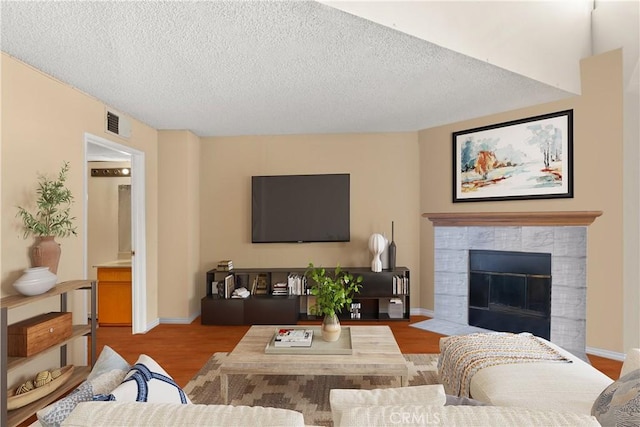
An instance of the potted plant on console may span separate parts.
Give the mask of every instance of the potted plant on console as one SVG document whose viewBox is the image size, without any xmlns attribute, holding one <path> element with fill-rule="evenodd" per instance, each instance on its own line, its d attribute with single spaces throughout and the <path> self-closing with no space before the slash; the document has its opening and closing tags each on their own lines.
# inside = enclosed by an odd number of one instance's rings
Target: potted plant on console
<svg viewBox="0 0 640 427">
<path fill-rule="evenodd" d="M 312 280 L 310 290 L 310 294 L 316 297 L 314 309 L 316 314 L 320 314 L 324 315 L 321 329 L 322 333 L 322 338 L 326 341 L 335 341 L 340 337 L 341 328 L 337 313 L 340 313 L 345 306 L 351 304 L 353 295 L 361 290 L 362 276 L 355 277 L 346 271 L 342 270 L 340 266 L 337 266 L 332 274 L 321 267 L 316 267 L 310 262 L 305 275 Z"/>
<path fill-rule="evenodd" d="M 19 206 L 17 215 L 23 220 L 24 239 L 31 235 L 36 236 L 36 241 L 31 251 L 32 264 L 34 268 L 25 270 L 25 276 L 21 277 L 18 281 L 29 275 L 56 275 L 61 251 L 60 246 L 53 238 L 58 237 L 66 237 L 70 235 L 76 235 L 76 228 L 73 222 L 76 218 L 71 216 L 71 206 L 73 202 L 72 192 L 65 186 L 69 169 L 69 163 L 65 161 L 56 179 L 50 179 L 43 175 L 38 175 L 38 184 L 36 204 L 36 210 L 33 214 L 23 207 Z M 28 279 L 29 283 L 35 279 Z M 36 292 L 34 288 L 31 292 Z"/>
</svg>

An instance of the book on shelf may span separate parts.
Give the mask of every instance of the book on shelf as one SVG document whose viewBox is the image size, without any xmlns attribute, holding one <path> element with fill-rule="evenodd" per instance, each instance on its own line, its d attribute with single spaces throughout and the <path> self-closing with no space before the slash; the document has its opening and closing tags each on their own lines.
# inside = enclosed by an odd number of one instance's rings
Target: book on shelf
<svg viewBox="0 0 640 427">
<path fill-rule="evenodd" d="M 256 294 L 257 286 L 257 276 L 253 281 L 251 287 L 250 292 L 253 296 L 254 295 Z"/>
<path fill-rule="evenodd" d="M 234 276 L 230 274 L 230 275 L 226 276 L 224 280 L 224 298 L 231 298 L 232 295 L 235 288 L 235 285 Z"/>
<path fill-rule="evenodd" d="M 233 264 L 231 260 L 221 260 L 223 261 L 219 261 L 217 265 L 217 270 L 222 271 L 229 271 L 233 270 Z"/>
<path fill-rule="evenodd" d="M 290 273 L 287 278 L 287 284 L 289 291 L 289 295 L 302 295 L 305 293 L 304 290 L 306 287 L 306 278 L 302 275 L 294 273 Z"/>
<path fill-rule="evenodd" d="M 311 347 L 313 336 L 313 330 L 309 329 L 283 328 L 280 328 L 275 332 L 274 345 L 276 347 Z"/>
<path fill-rule="evenodd" d="M 255 280 L 255 290 L 254 294 L 259 295 L 264 295 L 268 294 L 268 289 L 269 287 L 267 281 L 267 276 L 268 275 L 260 273 L 262 274 L 258 274 Z"/>
<path fill-rule="evenodd" d="M 409 284 L 408 278 L 404 276 L 394 275 L 393 278 L 393 285 L 392 292 L 397 295 L 404 294 L 409 294 L 408 290 Z"/>
</svg>

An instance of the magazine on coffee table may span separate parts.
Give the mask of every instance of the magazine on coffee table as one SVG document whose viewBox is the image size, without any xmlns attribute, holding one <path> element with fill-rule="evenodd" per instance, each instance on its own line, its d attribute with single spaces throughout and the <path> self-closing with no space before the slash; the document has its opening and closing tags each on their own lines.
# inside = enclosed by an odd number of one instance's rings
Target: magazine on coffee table
<svg viewBox="0 0 640 427">
<path fill-rule="evenodd" d="M 313 330 L 309 329 L 285 328 L 280 328 L 275 332 L 274 343 L 274 347 L 310 347 L 313 339 Z"/>
<path fill-rule="evenodd" d="M 318 326 L 303 326 L 283 325 L 275 327 L 265 347 L 265 353 L 270 354 L 286 354 L 309 355 L 348 355 L 352 354 L 351 332 L 349 326 L 343 326 L 341 335 L 337 341 L 330 342 L 322 339 L 321 334 L 321 328 Z M 277 335 L 281 329 L 309 330 L 313 333 L 311 345 L 307 346 L 276 346 L 275 340 Z"/>
</svg>

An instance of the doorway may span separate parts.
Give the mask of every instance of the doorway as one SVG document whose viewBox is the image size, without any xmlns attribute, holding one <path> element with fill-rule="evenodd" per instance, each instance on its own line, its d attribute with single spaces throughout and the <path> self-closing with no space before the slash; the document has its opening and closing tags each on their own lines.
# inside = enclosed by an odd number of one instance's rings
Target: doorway
<svg viewBox="0 0 640 427">
<path fill-rule="evenodd" d="M 132 148 L 85 132 L 84 191 L 84 213 L 83 230 L 84 239 L 83 262 L 84 270 L 87 277 L 91 267 L 88 258 L 88 215 L 90 215 L 88 204 L 89 161 L 99 160 L 122 161 L 130 161 L 131 167 L 131 253 L 132 283 L 131 287 L 132 309 L 132 334 L 145 333 L 147 329 L 146 306 L 146 252 L 145 173 L 145 157 L 144 152 Z"/>
</svg>

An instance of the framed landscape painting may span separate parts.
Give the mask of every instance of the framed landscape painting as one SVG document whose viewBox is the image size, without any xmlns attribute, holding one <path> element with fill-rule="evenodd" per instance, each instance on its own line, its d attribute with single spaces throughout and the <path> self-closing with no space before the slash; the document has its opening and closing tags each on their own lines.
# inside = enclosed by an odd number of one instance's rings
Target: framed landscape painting
<svg viewBox="0 0 640 427">
<path fill-rule="evenodd" d="M 452 133 L 453 151 L 453 202 L 490 201 L 528 199 L 573 198 L 573 109 Z"/>
</svg>

